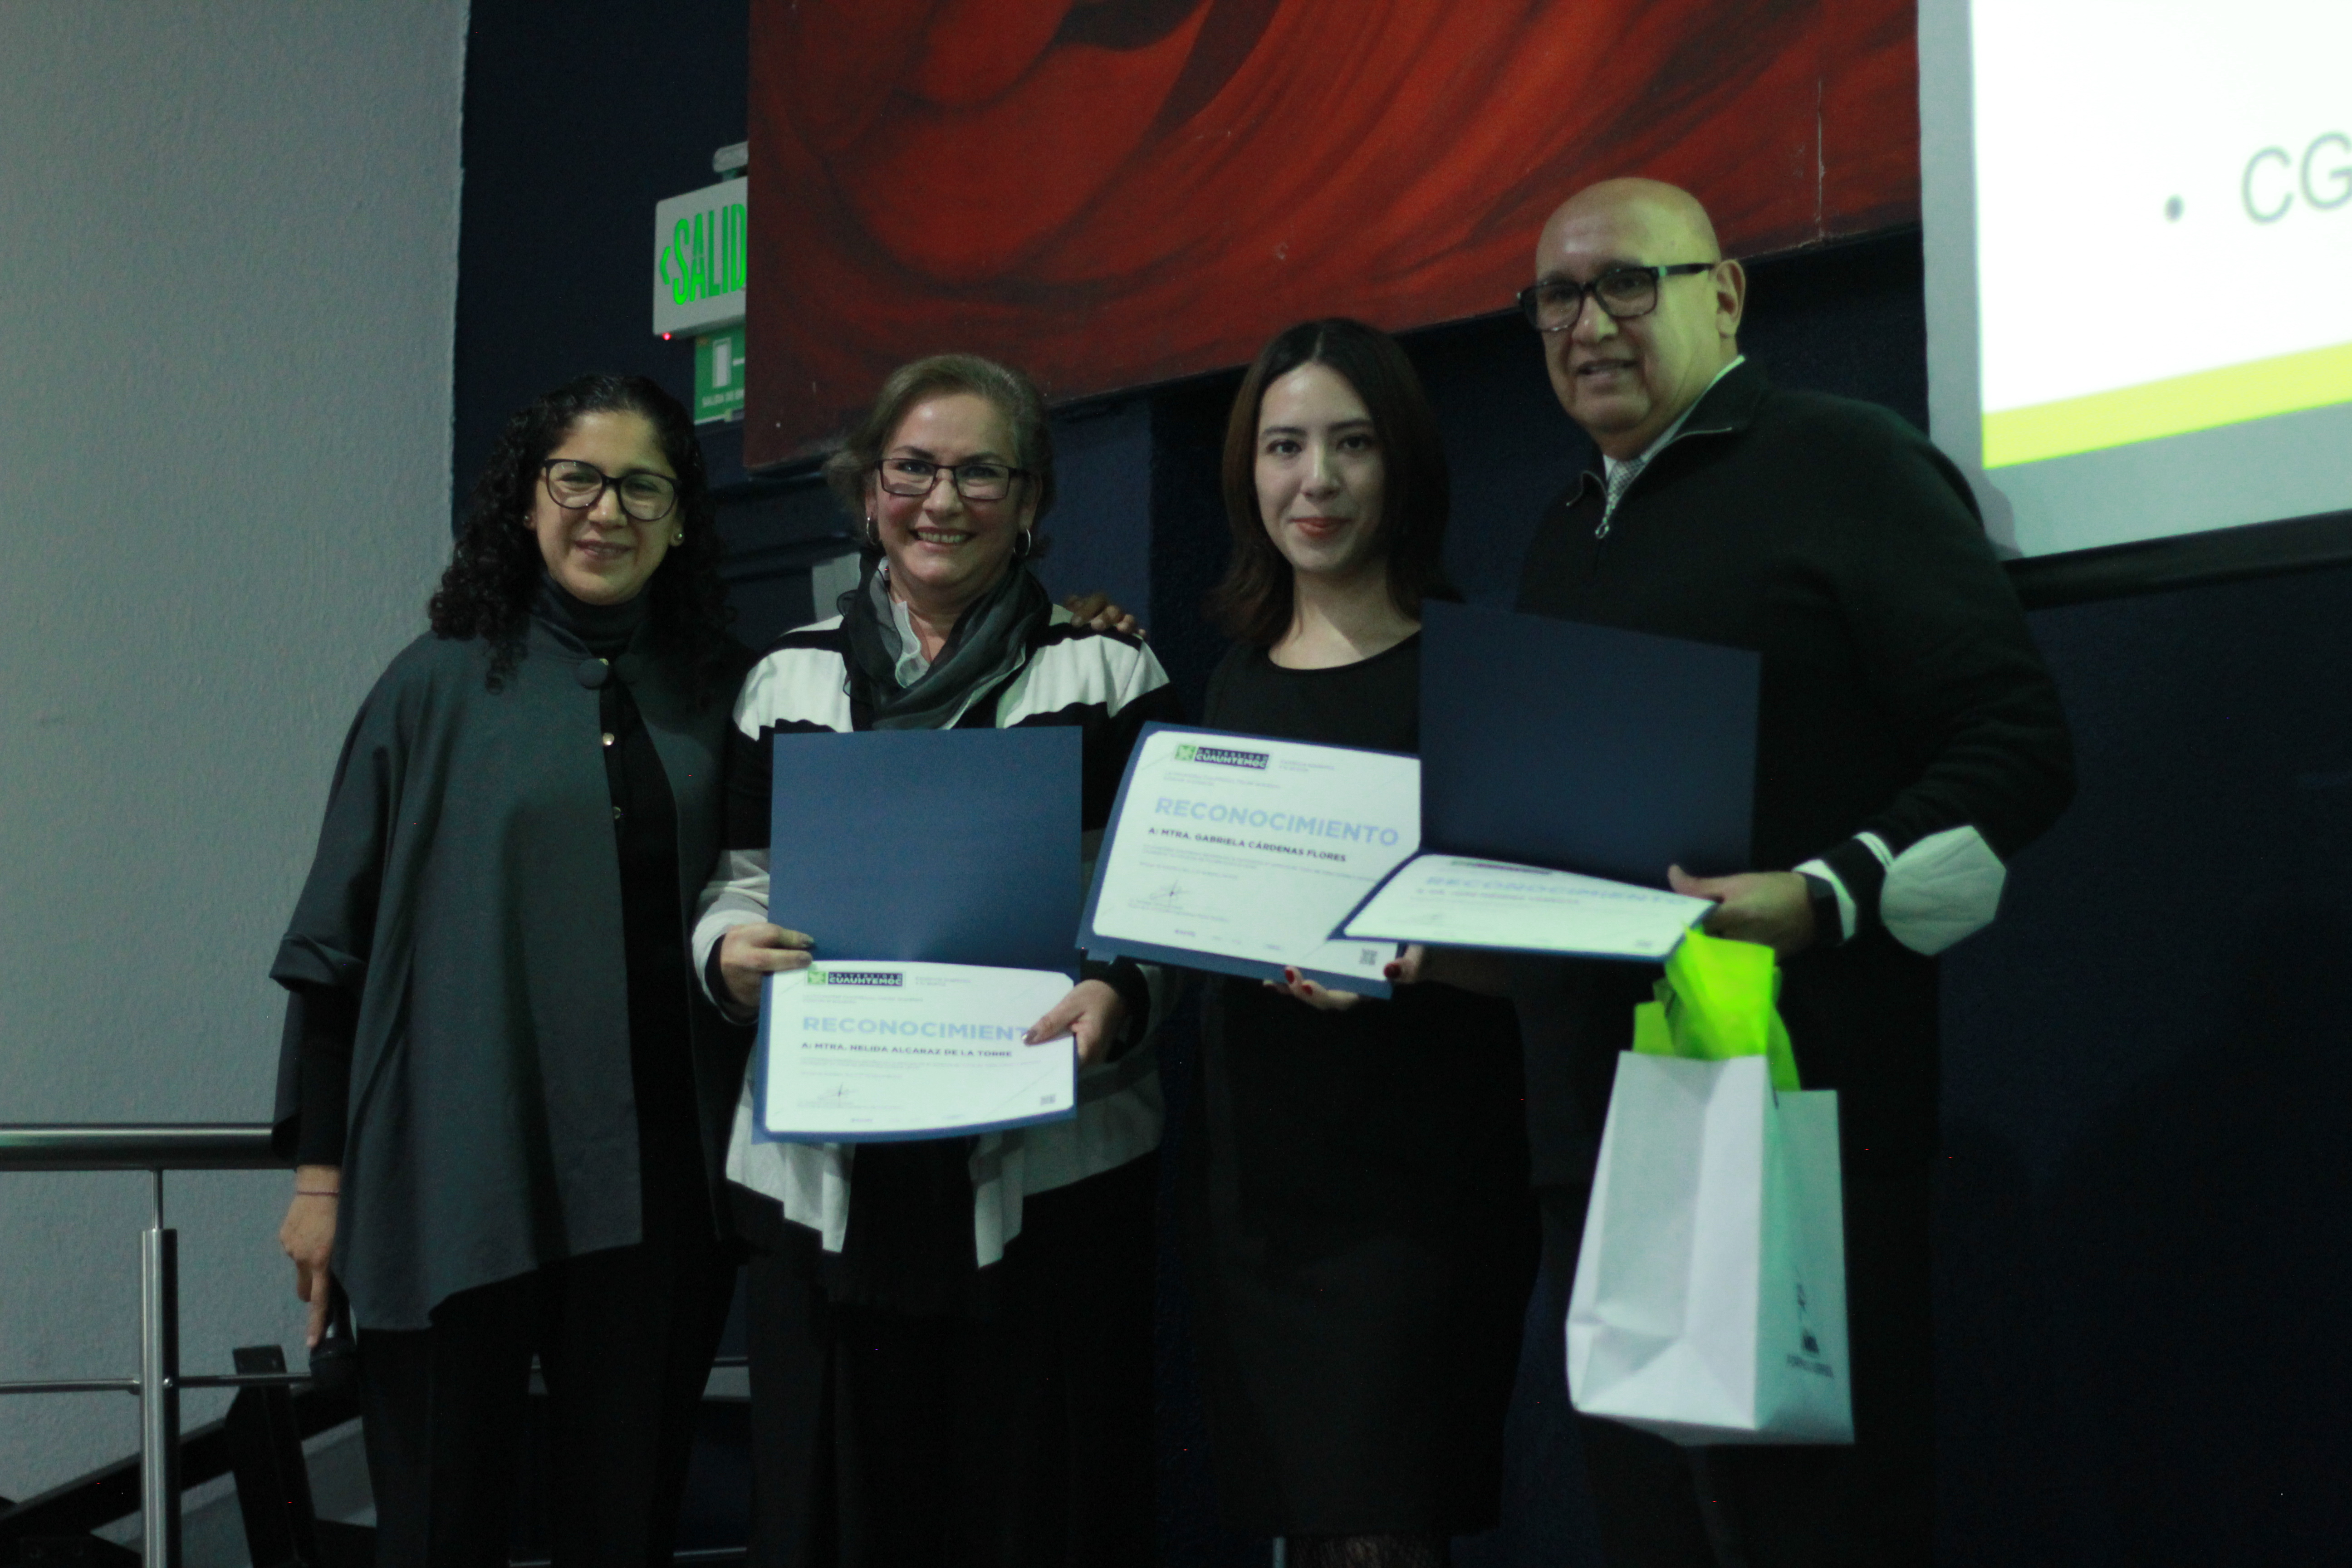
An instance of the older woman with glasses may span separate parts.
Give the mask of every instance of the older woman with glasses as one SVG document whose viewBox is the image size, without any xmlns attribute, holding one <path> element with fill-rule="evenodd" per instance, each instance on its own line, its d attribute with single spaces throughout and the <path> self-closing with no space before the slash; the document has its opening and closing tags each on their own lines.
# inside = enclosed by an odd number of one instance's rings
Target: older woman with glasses
<svg viewBox="0 0 2352 1568">
<path fill-rule="evenodd" d="M 1080 1065 L 1076 1120 L 980 1138 L 845 1146 L 754 1142 L 746 1085 L 728 1160 L 740 1229 L 752 1246 L 748 1297 L 756 1462 L 754 1563 L 1128 1566 L 1153 1561 L 1152 1338 L 1158 1086 L 1149 1053 L 1150 987 L 1141 970 L 1096 965 L 1031 1032 L 1034 1041 L 1071 1037 Z M 736 709 L 724 857 L 694 935 L 712 999 L 749 1019 L 766 974 L 804 966 L 824 929 L 803 934 L 772 922 L 768 907 L 771 818 L 769 749 L 806 732 L 1072 724 L 1083 730 L 1083 829 L 1101 830 L 1141 725 L 1178 714 L 1160 666 L 1133 635 L 1092 629 L 1052 605 L 1030 569 L 1055 493 L 1053 452 L 1042 400 L 1025 375 L 982 358 L 946 354 L 901 367 L 826 470 L 867 546 L 865 574 L 831 616 L 782 637 L 751 671 Z M 928 857 L 952 850 L 958 803 L 949 798 L 870 850 L 878 864 L 919 885 Z M 992 1216 L 1018 1214 L 1019 1233 L 998 1247 Z M 824 801 L 800 808 L 806 831 L 825 832 Z"/>
<path fill-rule="evenodd" d="M 318 1342 L 337 1287 L 355 1316 L 362 1416 L 378 1515 L 378 1564 L 504 1563 L 533 1355 L 550 1396 L 554 1560 L 570 1563 L 667 1563 L 698 1406 L 736 1272 L 713 1196 L 748 1041 L 696 994 L 685 952 L 688 914 L 716 850 L 728 709 L 747 658 L 724 630 L 714 511 L 689 415 L 646 379 L 588 375 L 545 395 L 512 416 L 485 469 L 422 636 L 396 657 L 362 706 L 340 757 L 314 862 L 271 973 L 291 994 L 278 1083 L 278 1133 L 299 1170 L 282 1235 Z"/>
</svg>

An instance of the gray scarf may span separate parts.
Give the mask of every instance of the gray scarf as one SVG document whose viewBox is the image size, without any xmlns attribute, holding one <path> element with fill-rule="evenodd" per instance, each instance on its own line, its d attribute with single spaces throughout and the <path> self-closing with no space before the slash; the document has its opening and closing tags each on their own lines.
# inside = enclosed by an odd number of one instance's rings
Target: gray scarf
<svg viewBox="0 0 2352 1568">
<path fill-rule="evenodd" d="M 1010 678 L 1024 662 L 1035 636 L 1051 621 L 1052 603 L 1045 589 L 1017 559 L 995 585 L 963 611 L 928 671 L 912 684 L 901 688 L 895 672 L 904 649 L 878 556 L 869 560 L 857 585 L 842 595 L 838 605 L 848 637 L 852 702 L 866 711 L 865 728 L 875 730 L 935 729 L 952 724 L 977 697 Z"/>
</svg>

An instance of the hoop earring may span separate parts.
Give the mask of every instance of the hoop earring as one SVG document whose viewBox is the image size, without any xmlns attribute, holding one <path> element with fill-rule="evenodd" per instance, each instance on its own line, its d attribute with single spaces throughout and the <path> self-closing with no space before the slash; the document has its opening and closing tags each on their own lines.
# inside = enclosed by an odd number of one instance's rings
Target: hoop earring
<svg viewBox="0 0 2352 1568">
<path fill-rule="evenodd" d="M 1015 559 L 1026 560 L 1034 551 L 1034 529 L 1024 527 L 1021 531 L 1014 553 Z"/>
</svg>

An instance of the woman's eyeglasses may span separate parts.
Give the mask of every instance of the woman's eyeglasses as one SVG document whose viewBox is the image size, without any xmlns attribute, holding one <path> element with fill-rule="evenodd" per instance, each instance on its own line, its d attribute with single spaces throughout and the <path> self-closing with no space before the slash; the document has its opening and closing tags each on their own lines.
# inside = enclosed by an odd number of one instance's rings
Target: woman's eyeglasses
<svg viewBox="0 0 2352 1568">
<path fill-rule="evenodd" d="M 977 460 L 957 465 L 946 465 L 912 458 L 888 458 L 875 465 L 881 487 L 887 493 L 902 497 L 924 497 L 931 493 L 940 474 L 947 474 L 957 493 L 965 500 L 996 500 L 1005 499 L 1015 478 L 1028 476 L 1031 471 L 994 461 Z"/>
<path fill-rule="evenodd" d="M 596 505 L 608 486 L 616 491 L 622 510 L 634 521 L 655 522 L 667 516 L 677 503 L 677 481 L 667 476 L 644 470 L 614 477 L 606 475 L 593 465 L 578 459 L 550 459 L 541 466 L 550 498 L 565 510 L 587 510 Z"/>
</svg>

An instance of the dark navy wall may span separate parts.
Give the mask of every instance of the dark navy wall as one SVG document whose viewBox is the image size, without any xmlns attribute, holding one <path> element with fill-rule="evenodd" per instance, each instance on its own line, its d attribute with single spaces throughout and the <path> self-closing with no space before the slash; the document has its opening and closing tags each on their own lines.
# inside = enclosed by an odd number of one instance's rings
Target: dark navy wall
<svg viewBox="0 0 2352 1568">
<path fill-rule="evenodd" d="M 689 401 L 694 375 L 690 341 L 662 342 L 651 332 L 650 250 L 656 202 L 715 182 L 710 153 L 746 136 L 746 0 L 641 0 L 550 7 L 506 0 L 486 0 L 470 7 L 466 76 L 453 469 L 459 502 L 509 413 L 546 389 L 586 370 L 645 374 Z"/>
<path fill-rule="evenodd" d="M 2341 1483 L 2352 1369 L 2339 1321 L 2352 1218 L 2352 979 L 2339 889 L 2352 882 L 2352 574 L 2336 569 L 2038 611 L 2032 616 L 2076 727 L 2083 787 L 2071 816 L 2015 867 L 2001 923 L 1946 960 L 1946 1161 L 1938 1234 L 1943 1562 L 1955 1564 L 2250 1564 L 2328 1561 L 2352 1529 Z M 688 349 L 652 338 L 644 270 L 653 202 L 708 182 L 710 150 L 743 136 L 745 5 L 476 2 L 469 41 L 455 449 L 461 490 L 509 408 L 581 368 L 623 367 L 689 391 Z M 1234 373 L 1066 410 L 1056 420 L 1065 491 L 1045 573 L 1057 593 L 1098 586 L 1145 610 L 1162 661 L 1194 699 L 1222 647 L 1196 613 L 1226 549 L 1215 466 Z M 1503 314 L 1413 334 L 1408 344 L 1438 404 L 1454 470 L 1451 571 L 1473 599 L 1507 603 L 1537 510 L 1591 456 L 1553 403 L 1532 334 Z M 1924 422 L 1925 367 L 1917 237 L 1906 233 L 1755 266 L 1746 347 L 1778 382 L 1871 398 Z M 742 477 L 729 430 L 706 440 L 722 480 L 741 628 L 754 643 L 810 613 L 807 563 L 844 547 L 845 521 L 808 475 Z M 1465 1565 L 1590 1563 L 1560 1392 L 1531 1374 L 1514 1414 L 1507 1525 L 1462 1551 Z M 1213 1529 L 1174 1294 L 1163 1304 L 1165 1488 L 1171 1563 L 1264 1562 L 1264 1551 Z M 741 1484 L 720 1428 L 706 1476 L 711 1530 Z"/>
<path fill-rule="evenodd" d="M 1938 1235 L 1944 1531 L 1950 1563 L 2062 1563 L 2092 1567 L 2314 1563 L 2336 1560 L 2352 1531 L 2346 1487 L 2352 1352 L 2339 1330 L 2352 1268 L 2352 952 L 2342 890 L 2352 879 L 2352 572 L 2335 570 L 2042 611 L 2032 618 L 2076 727 L 2081 791 L 2068 817 L 2020 861 L 1999 924 L 1946 961 L 1945 1173 Z"/>
</svg>

